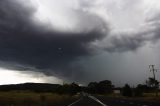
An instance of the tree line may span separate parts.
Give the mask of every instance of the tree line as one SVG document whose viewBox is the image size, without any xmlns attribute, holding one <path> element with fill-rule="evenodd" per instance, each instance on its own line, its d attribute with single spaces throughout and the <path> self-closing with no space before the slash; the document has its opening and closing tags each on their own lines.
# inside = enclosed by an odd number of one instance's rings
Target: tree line
<svg viewBox="0 0 160 106">
<path fill-rule="evenodd" d="M 149 77 L 147 81 L 146 79 L 146 84 L 139 84 L 134 88 L 135 87 L 130 87 L 130 85 L 128 84 L 124 84 L 126 85 L 122 88 L 122 92 L 121 92 L 123 96 L 129 96 L 127 97 L 138 96 L 143 96 L 143 93 L 155 93 L 156 96 L 158 96 L 159 88 L 159 82 L 153 78 Z"/>
<path fill-rule="evenodd" d="M 102 80 L 104 81 L 95 82 L 91 82 L 86 86 L 80 86 L 76 83 L 75 82 L 71 83 L 70 84 L 66 83 L 62 85 L 58 84 L 54 84 L 40 83 L 30 83 L 18 84 L 4 85 L 0 85 L 0 91 L 9 91 L 16 90 L 18 91 L 25 90 L 37 92 L 51 92 L 61 94 L 65 94 L 74 95 L 81 92 L 85 92 L 91 94 L 104 94 L 104 95 L 113 93 L 114 89 L 116 89 L 110 80 Z M 143 93 L 149 92 L 153 92 L 159 88 L 159 83 L 158 81 L 153 79 L 154 78 L 148 78 L 148 81 L 147 79 L 146 84 L 138 84 L 135 88 L 130 86 L 129 84 L 125 84 L 124 87 L 117 88 L 120 90 L 121 95 L 130 97 L 133 96 L 143 96 Z"/>
</svg>

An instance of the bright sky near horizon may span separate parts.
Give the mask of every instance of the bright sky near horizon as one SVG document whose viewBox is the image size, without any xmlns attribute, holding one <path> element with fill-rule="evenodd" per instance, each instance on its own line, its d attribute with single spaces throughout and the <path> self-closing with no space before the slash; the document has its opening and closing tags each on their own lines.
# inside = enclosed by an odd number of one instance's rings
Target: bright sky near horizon
<svg viewBox="0 0 160 106">
<path fill-rule="evenodd" d="M 44 74 L 37 72 L 34 73 L 29 71 L 25 72 L 18 71 L 5 69 L 1 68 L 0 69 L 0 85 L 7 84 L 16 84 L 29 82 L 42 83 L 53 83 L 58 84 L 56 83 L 61 84 L 62 84 L 62 80 L 59 79 L 55 77 L 51 76 L 45 76 Z"/>
</svg>

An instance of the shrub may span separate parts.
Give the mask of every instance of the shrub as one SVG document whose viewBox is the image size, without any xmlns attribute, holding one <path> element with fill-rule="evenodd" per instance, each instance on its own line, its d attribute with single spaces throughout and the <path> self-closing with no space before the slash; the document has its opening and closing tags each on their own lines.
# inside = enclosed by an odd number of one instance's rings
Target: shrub
<svg viewBox="0 0 160 106">
<path fill-rule="evenodd" d="M 123 90 L 122 95 L 124 96 L 131 97 L 132 95 L 132 91 L 129 85 L 128 84 L 125 84 L 124 88 L 123 86 Z"/>
</svg>

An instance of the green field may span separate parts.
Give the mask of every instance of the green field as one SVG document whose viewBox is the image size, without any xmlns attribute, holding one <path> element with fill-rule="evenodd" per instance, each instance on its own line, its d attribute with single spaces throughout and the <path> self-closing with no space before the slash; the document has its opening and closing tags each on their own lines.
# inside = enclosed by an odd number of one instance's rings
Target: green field
<svg viewBox="0 0 160 106">
<path fill-rule="evenodd" d="M 27 91 L 11 91 L 9 92 L 0 92 L 0 106 L 63 106 L 65 104 L 69 104 L 71 103 L 78 98 L 78 96 L 62 95 L 51 93 L 39 93 Z"/>
</svg>

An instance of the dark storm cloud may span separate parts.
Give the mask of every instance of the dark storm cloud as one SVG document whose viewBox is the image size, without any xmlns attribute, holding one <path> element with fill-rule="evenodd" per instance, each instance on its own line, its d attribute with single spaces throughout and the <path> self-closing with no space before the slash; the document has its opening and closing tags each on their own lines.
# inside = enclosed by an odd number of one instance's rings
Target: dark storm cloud
<svg viewBox="0 0 160 106">
<path fill-rule="evenodd" d="M 76 75 L 76 73 L 81 73 L 75 71 L 81 70 L 75 68 L 72 63 L 78 59 L 80 57 L 89 56 L 93 54 L 94 54 L 94 50 L 90 43 L 96 40 L 100 39 L 104 37 L 104 33 L 98 29 L 94 28 L 93 30 L 84 32 L 63 32 L 53 31 L 46 28 L 47 25 L 42 25 L 34 22 L 32 18 L 37 9 L 32 6 L 33 5 L 23 5 L 23 4 L 16 1 L 10 0 L 0 0 L 0 56 L 0 61 L 4 64 L 0 64 L 1 67 L 10 68 L 10 69 L 27 70 L 37 69 L 43 71 L 46 74 L 54 73 L 66 76 L 68 77 L 71 73 Z M 31 1 L 27 0 L 27 3 Z"/>
<path fill-rule="evenodd" d="M 143 46 L 147 40 L 143 35 L 143 33 L 141 37 L 141 34 L 137 36 L 138 35 L 128 36 L 127 34 L 127 37 L 124 33 L 124 35 L 118 36 L 114 36 L 110 38 L 109 37 L 110 43 L 111 46 L 105 47 L 104 46 L 104 50 L 108 51 L 109 52 L 123 52 L 130 51 L 134 51 Z"/>
</svg>

